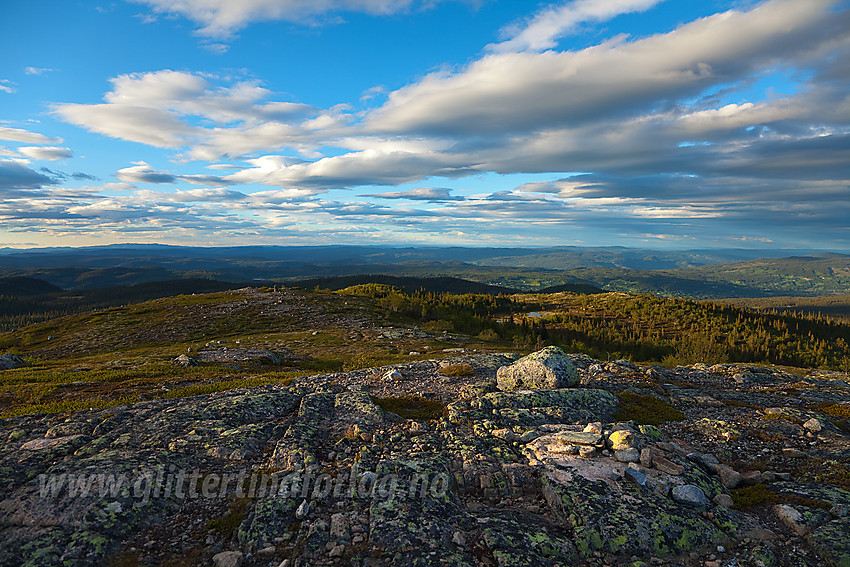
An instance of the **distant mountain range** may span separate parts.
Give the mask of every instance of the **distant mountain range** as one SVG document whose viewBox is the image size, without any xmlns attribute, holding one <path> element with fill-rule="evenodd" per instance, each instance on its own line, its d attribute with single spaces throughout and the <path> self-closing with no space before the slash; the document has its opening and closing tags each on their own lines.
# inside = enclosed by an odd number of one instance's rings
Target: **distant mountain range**
<svg viewBox="0 0 850 567">
<path fill-rule="evenodd" d="M 850 293 L 850 255 L 802 250 L 751 250 L 739 249 L 675 251 L 610 247 L 498 248 L 351 246 L 253 246 L 218 248 L 153 245 L 113 245 L 86 248 L 0 249 L 0 276 L 21 276 L 37 278 L 64 289 L 87 289 L 189 278 L 213 279 L 234 282 L 257 281 L 299 282 L 310 279 L 381 274 L 403 278 L 452 277 L 510 290 L 539 291 L 565 286 L 574 290 L 576 285 L 599 287 L 607 291 L 624 291 L 684 297 L 703 298 L 824 295 Z"/>
</svg>

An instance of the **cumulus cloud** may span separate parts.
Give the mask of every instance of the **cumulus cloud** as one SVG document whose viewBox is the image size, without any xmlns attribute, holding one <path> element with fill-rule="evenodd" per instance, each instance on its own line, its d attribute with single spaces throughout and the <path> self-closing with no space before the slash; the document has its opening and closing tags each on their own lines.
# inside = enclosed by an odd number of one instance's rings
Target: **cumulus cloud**
<svg viewBox="0 0 850 567">
<path fill-rule="evenodd" d="M 127 74 L 111 79 L 113 89 L 105 95 L 103 104 L 58 104 L 53 106 L 54 113 L 69 122 L 108 136 L 165 148 L 194 147 L 189 158 L 212 160 L 228 155 L 239 155 L 263 148 L 302 144 L 309 136 L 296 124 L 306 117 L 315 115 L 316 111 L 308 105 L 281 101 L 264 101 L 272 94 L 254 81 L 237 82 L 231 86 L 217 86 L 200 74 L 167 70 L 157 72 Z M 199 126 L 193 123 L 198 119 L 213 126 Z"/>
<path fill-rule="evenodd" d="M 34 144 L 62 143 L 62 138 L 51 138 L 38 133 L 31 132 L 26 130 L 0 126 L 0 139 L 19 142 Z"/>
<path fill-rule="evenodd" d="M 18 148 L 19 152 L 28 157 L 37 160 L 55 161 L 69 158 L 73 155 L 70 149 L 64 147 L 42 146 L 27 146 Z"/>
<path fill-rule="evenodd" d="M 627 43 L 600 44 L 577 52 L 503 53 L 486 55 L 458 73 L 436 72 L 415 84 L 390 93 L 388 102 L 368 119 L 368 126 L 376 131 L 413 132 L 455 136 L 484 136 L 529 131 L 653 111 L 662 103 L 699 95 L 706 89 L 740 79 L 775 64 L 788 65 L 832 43 L 848 23 L 846 11 L 837 16 L 831 9 L 835 0 L 813 0 L 806 2 L 774 0 L 747 12 L 726 12 L 692 22 L 670 32 Z"/>
<path fill-rule="evenodd" d="M 157 171 L 144 161 L 134 162 L 134 165 L 126 168 L 120 169 L 116 172 L 115 177 L 124 182 L 131 183 L 171 184 L 177 182 L 177 177 L 171 174 Z"/>
<path fill-rule="evenodd" d="M 203 26 L 196 32 L 203 36 L 215 38 L 228 38 L 235 32 L 253 22 L 281 20 L 300 23 L 313 21 L 319 16 L 349 12 L 361 12 L 374 15 L 388 15 L 408 10 L 418 5 L 427 7 L 434 2 L 411 0 L 241 0 L 237 2 L 229 0 L 133 0 L 149 6 L 157 13 L 181 15 Z"/>
<path fill-rule="evenodd" d="M 846 190 L 850 172 L 846 153 L 850 138 L 850 15 L 838 0 L 769 0 L 746 11 L 730 11 L 687 23 L 672 31 L 637 39 L 619 38 L 575 51 L 555 51 L 553 42 L 579 25 L 651 7 L 655 1 L 577 1 L 539 12 L 502 44 L 460 69 L 440 71 L 386 95 L 386 103 L 374 110 L 339 105 L 325 110 L 282 100 L 260 83 L 171 70 L 116 76 L 101 105 L 57 105 L 53 111 L 68 121 L 111 136 L 174 150 L 177 158 L 214 161 L 204 169 L 221 175 L 183 175 L 160 171 L 141 161 L 115 174 L 124 183 L 191 183 L 204 188 L 172 192 L 140 192 L 110 202 L 116 224 L 123 208 L 153 219 L 153 203 L 197 226 L 231 222 L 213 210 L 218 202 L 242 213 L 240 230 L 317 225 L 344 233 L 356 224 L 359 232 L 391 223 L 400 238 L 422 239 L 427 234 L 472 234 L 502 242 L 498 233 L 510 232 L 515 243 L 543 227 L 551 234 L 587 227 L 654 238 L 698 239 L 714 230 L 739 243 L 744 225 L 777 242 L 787 241 L 782 227 L 846 226 Z M 506 174 L 544 173 L 555 180 L 519 184 L 515 189 L 459 198 L 431 177 L 456 178 L 491 172 Z M 331 189 L 400 185 L 432 182 L 439 186 L 361 195 L 381 204 L 319 199 Z M 775 73 L 797 79 L 785 92 L 750 98 L 752 84 Z M 46 145 L 45 139 L 20 139 L 40 135 L 6 128 L 13 141 Z M 251 193 L 228 188 L 253 183 L 275 188 Z M 792 236 L 806 242 L 802 228 Z"/>
<path fill-rule="evenodd" d="M 447 188 L 423 187 L 419 187 L 406 191 L 381 193 L 377 194 L 372 194 L 362 195 L 365 197 L 369 197 L 387 199 L 401 199 L 419 201 L 441 202 L 442 201 L 459 201 L 465 199 L 460 196 L 455 196 L 451 194 L 451 189 Z"/>
<path fill-rule="evenodd" d="M 644 11 L 664 0 L 575 0 L 556 7 L 547 7 L 522 24 L 516 24 L 503 30 L 503 35 L 510 38 L 502 42 L 488 46 L 491 50 L 501 52 L 511 51 L 542 50 L 555 47 L 559 38 L 586 22 L 605 21 L 621 14 Z"/>
<path fill-rule="evenodd" d="M 56 183 L 53 179 L 31 169 L 22 163 L 17 161 L 0 161 L 0 189 L 8 196 L 15 192 L 39 189 L 47 185 L 52 185 Z"/>
<path fill-rule="evenodd" d="M 178 175 L 157 170 L 144 161 L 134 162 L 132 166 L 120 169 L 116 172 L 115 177 L 123 182 L 132 184 L 139 183 L 164 184 L 173 184 L 179 181 L 184 181 L 192 184 L 222 187 L 233 184 L 220 176 L 206 174 Z"/>
</svg>

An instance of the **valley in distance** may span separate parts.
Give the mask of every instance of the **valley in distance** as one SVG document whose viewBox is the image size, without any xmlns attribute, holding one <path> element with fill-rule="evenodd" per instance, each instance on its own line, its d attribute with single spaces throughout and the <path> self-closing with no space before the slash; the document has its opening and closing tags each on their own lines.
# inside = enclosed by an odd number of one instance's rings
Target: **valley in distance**
<svg viewBox="0 0 850 567">
<path fill-rule="evenodd" d="M 0 251 L 0 436 L 0 565 L 426 566 L 677 565 L 686 567 L 850 565 L 850 255 L 810 250 L 651 250 L 620 248 L 185 247 L 150 245 Z"/>
</svg>

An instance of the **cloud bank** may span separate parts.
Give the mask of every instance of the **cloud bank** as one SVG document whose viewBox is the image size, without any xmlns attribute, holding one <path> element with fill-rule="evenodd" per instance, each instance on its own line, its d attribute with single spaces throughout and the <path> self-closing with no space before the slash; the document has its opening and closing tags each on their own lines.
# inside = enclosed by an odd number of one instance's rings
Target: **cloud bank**
<svg viewBox="0 0 850 567">
<path fill-rule="evenodd" d="M 259 81 L 168 69 L 116 76 L 99 104 L 53 104 L 53 114 L 90 132 L 167 150 L 174 161 L 196 170 L 180 174 L 138 160 L 114 171 L 115 179 L 130 186 L 127 196 L 86 196 L 86 204 L 64 210 L 136 231 L 141 224 L 120 225 L 119 219 L 159 218 L 165 227 L 182 218 L 188 227 L 313 237 L 329 230 L 366 236 L 390 223 L 396 237 L 425 240 L 439 234 L 477 242 L 498 241 L 500 230 L 521 243 L 543 230 L 558 244 L 558 232 L 627 234 L 698 242 L 713 230 L 727 242 L 782 233 L 802 243 L 812 229 L 833 242 L 846 242 L 847 189 L 850 182 L 850 10 L 838 0 L 772 0 L 710 16 L 641 38 L 616 37 L 578 50 L 558 50 L 558 39 L 587 24 L 654 7 L 656 0 L 576 1 L 542 9 L 464 66 L 439 70 L 387 94 L 385 103 L 373 108 L 364 101 L 342 101 L 328 109 L 294 102 Z M 223 38 L 253 21 L 276 19 L 298 21 L 347 10 L 379 14 L 415 9 L 414 1 L 325 3 L 256 1 L 237 3 L 190 0 L 175 2 L 146 1 L 156 11 L 182 14 L 202 24 L 202 34 Z M 12 150 L 35 160 L 62 155 L 57 141 L 22 129 L 0 127 L 0 139 L 36 145 Z M 539 175 L 550 179 L 483 190 L 470 180 L 493 174 L 508 176 Z M 779 76 L 792 79 L 782 91 L 752 94 L 751 85 Z M 26 190 L 44 189 L 48 183 L 10 165 L 6 176 L 19 175 Z"/>
</svg>

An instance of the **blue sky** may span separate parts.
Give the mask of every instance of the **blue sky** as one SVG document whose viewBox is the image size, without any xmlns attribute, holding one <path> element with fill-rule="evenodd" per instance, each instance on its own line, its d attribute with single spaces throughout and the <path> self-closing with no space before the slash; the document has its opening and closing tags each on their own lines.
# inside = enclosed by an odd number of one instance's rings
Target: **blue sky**
<svg viewBox="0 0 850 567">
<path fill-rule="evenodd" d="M 541 3 L 495 0 L 147 0 L 104 2 L 14 0 L 0 6 L 0 246 L 20 247 L 148 242 L 196 245 L 277 244 L 448 244 L 472 246 L 618 245 L 666 248 L 742 247 L 850 249 L 850 7 L 847 0 L 579 0 Z"/>
</svg>

